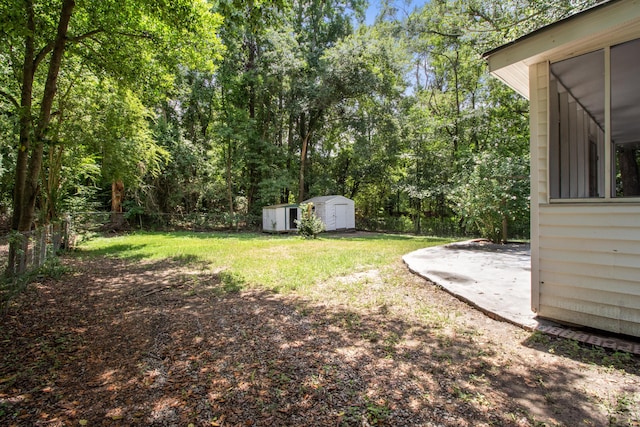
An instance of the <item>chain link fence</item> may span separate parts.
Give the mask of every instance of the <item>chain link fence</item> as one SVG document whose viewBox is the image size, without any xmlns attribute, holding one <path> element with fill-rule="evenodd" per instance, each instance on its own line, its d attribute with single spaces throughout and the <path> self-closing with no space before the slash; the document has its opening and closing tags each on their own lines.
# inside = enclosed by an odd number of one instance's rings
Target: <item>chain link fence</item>
<svg viewBox="0 0 640 427">
<path fill-rule="evenodd" d="M 356 229 L 366 231 L 381 232 L 404 233 L 431 236 L 466 239 L 483 237 L 477 232 L 469 231 L 462 223 L 459 218 L 453 217 L 428 217 L 420 219 L 420 223 L 417 226 L 413 219 L 407 216 L 402 216 L 398 217 L 388 217 L 370 218 L 356 217 Z M 528 240 L 530 236 L 528 219 L 517 223 L 509 223 L 509 240 Z"/>
<path fill-rule="evenodd" d="M 76 212 L 69 215 L 71 229 L 75 235 L 83 235 L 87 233 L 128 231 L 135 230 L 174 231 L 256 231 L 260 229 L 262 217 L 248 214 L 210 213 L 151 213 L 135 214 L 130 212 L 114 214 L 109 212 Z"/>
</svg>

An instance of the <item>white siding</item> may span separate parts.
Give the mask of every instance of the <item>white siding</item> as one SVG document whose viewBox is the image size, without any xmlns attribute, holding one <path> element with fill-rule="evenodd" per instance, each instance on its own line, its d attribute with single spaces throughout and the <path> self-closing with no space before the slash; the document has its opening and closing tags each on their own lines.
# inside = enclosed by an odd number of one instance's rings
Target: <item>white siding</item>
<svg viewBox="0 0 640 427">
<path fill-rule="evenodd" d="M 325 224 L 325 231 L 333 231 L 341 229 L 355 229 L 355 206 L 354 201 L 343 196 L 334 195 L 336 196 L 323 196 L 311 198 L 302 203 L 314 203 L 315 213 Z M 342 218 L 338 222 L 335 216 L 339 214 L 341 215 L 346 214 L 346 218 Z M 347 205 L 346 209 L 336 210 L 336 205 Z M 346 227 L 342 226 L 346 223 Z"/>
<path fill-rule="evenodd" d="M 599 203 L 595 204 L 549 204 L 540 206 L 539 241 L 539 302 L 538 312 L 540 316 L 624 334 L 640 336 L 640 243 L 640 203 Z"/>
<path fill-rule="evenodd" d="M 355 202 L 351 201 L 352 202 L 347 204 L 346 219 L 346 225 L 347 229 L 354 230 L 355 230 L 356 226 L 355 221 Z"/>
<path fill-rule="evenodd" d="M 622 0 L 607 3 L 540 30 L 486 54 L 491 72 L 530 100 L 531 150 L 531 208 L 532 308 L 542 317 L 640 337 L 640 204 L 607 199 L 611 192 L 611 164 L 610 142 L 592 124 L 580 119 L 577 113 L 574 130 L 549 121 L 549 63 L 573 57 L 637 38 L 640 34 L 640 0 Z M 577 160 L 598 156 L 597 170 L 600 175 L 604 170 L 604 180 L 589 181 L 609 203 L 591 199 L 579 204 L 563 202 L 550 203 L 548 178 L 557 183 L 562 172 L 575 176 L 588 176 L 585 169 L 563 169 L 560 160 L 549 165 L 549 150 L 561 150 L 557 138 L 549 140 L 550 135 L 562 135 L 578 137 L 580 132 L 589 136 L 590 144 L 576 151 L 575 165 L 585 164 Z M 573 196 L 570 188 L 553 188 L 553 198 L 558 198 L 561 192 L 569 191 L 569 197 L 582 197 L 590 187 L 578 179 Z M 559 118 L 561 108 L 573 114 L 562 102 L 550 110 Z M 610 102 L 610 88 L 605 87 L 605 103 Z M 605 128 L 609 129 L 608 120 L 605 116 Z"/>
<path fill-rule="evenodd" d="M 535 65 L 536 71 L 536 89 L 535 100 L 533 98 L 531 102 L 535 101 L 535 107 L 531 106 L 531 115 L 535 114 L 535 142 L 532 147 L 537 150 L 531 153 L 532 162 L 536 157 L 535 168 L 531 173 L 537 184 L 531 186 L 537 190 L 536 198 L 539 203 L 544 203 L 548 201 L 547 165 L 548 151 L 548 136 L 549 128 L 547 111 L 549 102 L 548 98 L 549 68 L 547 62 Z"/>
<path fill-rule="evenodd" d="M 299 215 L 299 209 L 293 205 L 275 205 L 271 206 L 263 207 L 263 223 L 262 228 L 263 232 L 287 232 L 296 230 L 296 227 L 290 227 L 290 215 L 292 209 L 298 210 L 298 217 Z"/>
<path fill-rule="evenodd" d="M 327 202 L 323 204 L 324 208 L 324 213 L 321 217 L 326 225 L 326 230 L 331 231 L 336 230 L 335 213 L 335 204 L 331 202 Z"/>
<path fill-rule="evenodd" d="M 279 231 L 278 228 L 278 220 L 277 216 L 278 212 L 277 209 L 273 209 L 263 208 L 263 231 L 268 232 L 275 232 Z"/>
<path fill-rule="evenodd" d="M 549 104 L 548 100 L 549 68 L 547 63 L 541 63 L 530 67 L 529 74 L 531 78 L 529 91 L 531 95 L 530 104 L 530 127 L 531 131 L 530 144 L 531 172 L 531 260 L 532 264 L 531 273 L 531 298 L 532 311 L 538 312 L 540 291 L 539 287 L 538 252 L 538 242 L 539 204 L 548 202 L 547 164 L 548 150 L 547 136 L 549 132 L 548 117 L 547 113 Z"/>
</svg>

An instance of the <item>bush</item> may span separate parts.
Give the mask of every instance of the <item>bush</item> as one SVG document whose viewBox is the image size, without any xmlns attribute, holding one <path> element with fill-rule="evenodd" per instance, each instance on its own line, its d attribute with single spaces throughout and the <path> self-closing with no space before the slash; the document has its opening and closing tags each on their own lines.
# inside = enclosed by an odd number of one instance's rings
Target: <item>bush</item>
<svg viewBox="0 0 640 427">
<path fill-rule="evenodd" d="M 301 218 L 296 220 L 295 221 L 299 234 L 306 238 L 315 238 L 317 234 L 321 233 L 325 230 L 325 226 L 321 219 L 316 216 L 313 210 L 313 203 L 309 203 L 300 205 Z"/>
<path fill-rule="evenodd" d="M 458 178 L 458 182 L 456 187 L 449 197 L 454 204 L 453 208 L 463 221 L 468 230 L 472 232 L 478 231 L 481 236 L 489 239 L 493 242 L 505 242 L 508 238 L 508 229 L 521 230 L 528 225 L 529 217 L 529 166 L 528 157 L 506 157 L 496 152 L 489 151 L 476 155 L 470 171 L 465 171 Z"/>
</svg>

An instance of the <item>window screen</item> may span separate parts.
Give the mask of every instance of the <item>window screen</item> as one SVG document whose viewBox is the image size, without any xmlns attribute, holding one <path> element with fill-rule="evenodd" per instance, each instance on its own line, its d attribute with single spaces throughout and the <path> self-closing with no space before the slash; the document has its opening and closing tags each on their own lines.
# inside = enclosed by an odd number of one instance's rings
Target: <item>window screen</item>
<svg viewBox="0 0 640 427">
<path fill-rule="evenodd" d="M 549 141 L 549 162 L 550 194 L 551 198 L 583 198 L 604 197 L 604 113 L 605 109 L 604 94 L 604 52 L 601 50 L 552 64 L 550 68 Z"/>
<path fill-rule="evenodd" d="M 635 197 L 640 196 L 640 40 L 635 40 L 611 47 L 610 63 L 611 67 L 611 137 L 613 146 L 615 179 L 611 181 L 616 185 L 612 194 L 618 197 Z"/>
</svg>

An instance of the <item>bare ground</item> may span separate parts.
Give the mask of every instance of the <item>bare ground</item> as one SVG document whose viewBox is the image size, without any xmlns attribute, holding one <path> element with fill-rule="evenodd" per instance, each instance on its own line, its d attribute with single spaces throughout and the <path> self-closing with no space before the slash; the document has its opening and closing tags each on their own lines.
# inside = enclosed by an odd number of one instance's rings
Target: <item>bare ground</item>
<svg viewBox="0 0 640 427">
<path fill-rule="evenodd" d="M 217 274 L 168 262 L 140 262 L 69 256 L 64 262 L 73 269 L 60 280 L 49 279 L 33 283 L 0 319 L 0 426 L 144 425 L 149 426 L 552 426 L 640 425 L 640 358 L 527 332 L 508 324 L 490 319 L 431 284 L 409 273 L 399 260 L 394 271 L 394 287 L 383 286 L 387 277 L 374 270 L 320 285 L 314 301 L 223 283 Z M 355 307 L 321 297 L 323 287 L 335 290 L 353 280 L 366 280 L 370 285 L 361 298 L 372 302 Z M 412 310 L 418 301 L 429 309 Z"/>
</svg>

